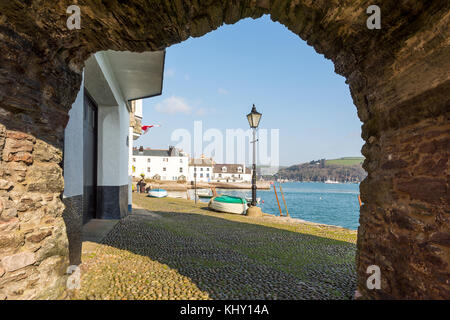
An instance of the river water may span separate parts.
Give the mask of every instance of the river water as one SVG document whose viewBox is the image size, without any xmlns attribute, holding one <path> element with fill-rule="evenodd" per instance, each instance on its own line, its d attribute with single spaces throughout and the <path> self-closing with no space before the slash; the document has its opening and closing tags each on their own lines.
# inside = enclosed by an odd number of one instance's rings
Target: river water
<svg viewBox="0 0 450 320">
<path fill-rule="evenodd" d="M 292 218 L 297 218 L 313 222 L 339 226 L 354 230 L 358 229 L 359 223 L 359 204 L 358 200 L 359 188 L 359 184 L 331 184 L 308 182 L 291 182 L 282 184 L 284 195 L 289 213 Z M 261 198 L 260 206 L 264 212 L 279 215 L 279 211 L 273 187 L 271 190 L 257 190 L 257 197 Z M 251 197 L 251 190 L 232 190 L 218 189 L 218 194 L 223 194 L 244 197 Z M 279 184 L 276 183 L 279 201 L 284 216 L 286 212 L 279 189 Z M 208 200 L 201 199 L 200 201 L 208 202 Z"/>
</svg>

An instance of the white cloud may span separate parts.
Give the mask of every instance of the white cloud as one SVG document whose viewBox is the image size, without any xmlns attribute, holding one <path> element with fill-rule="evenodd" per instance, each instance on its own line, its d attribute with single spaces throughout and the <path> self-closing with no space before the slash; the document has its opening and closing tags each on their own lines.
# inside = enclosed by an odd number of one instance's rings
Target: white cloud
<svg viewBox="0 0 450 320">
<path fill-rule="evenodd" d="M 174 96 L 172 96 L 168 98 L 157 104 L 156 103 L 155 109 L 157 112 L 169 114 L 178 114 L 176 113 L 190 114 L 192 110 L 191 106 L 189 106 L 187 102 L 182 98 Z"/>
<path fill-rule="evenodd" d="M 164 76 L 167 77 L 173 77 L 175 74 L 175 69 L 171 68 L 167 68 L 164 72 Z"/>
<path fill-rule="evenodd" d="M 197 108 L 196 114 L 199 116 L 203 116 L 209 114 L 215 113 L 216 109 L 214 108 L 199 108 L 198 110 Z"/>
<path fill-rule="evenodd" d="M 225 95 L 229 93 L 228 90 L 227 90 L 223 88 L 219 88 L 218 91 L 219 94 L 221 94 Z"/>
</svg>

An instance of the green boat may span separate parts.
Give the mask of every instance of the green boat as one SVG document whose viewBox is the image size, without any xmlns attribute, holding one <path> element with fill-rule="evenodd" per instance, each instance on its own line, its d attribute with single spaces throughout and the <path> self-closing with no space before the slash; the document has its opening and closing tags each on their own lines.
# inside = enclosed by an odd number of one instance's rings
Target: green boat
<svg viewBox="0 0 450 320">
<path fill-rule="evenodd" d="M 215 211 L 237 214 L 245 214 L 248 207 L 247 201 L 245 198 L 235 197 L 233 196 L 223 195 L 221 196 L 213 197 L 210 201 L 208 205 L 209 208 Z"/>
</svg>

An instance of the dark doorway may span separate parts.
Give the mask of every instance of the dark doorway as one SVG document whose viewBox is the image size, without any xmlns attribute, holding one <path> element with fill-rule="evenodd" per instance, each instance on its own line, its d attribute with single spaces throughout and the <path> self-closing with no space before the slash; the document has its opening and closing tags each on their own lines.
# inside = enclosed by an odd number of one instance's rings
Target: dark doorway
<svg viewBox="0 0 450 320">
<path fill-rule="evenodd" d="M 90 97 L 85 87 L 84 101 L 83 142 L 83 185 L 83 224 L 96 217 L 97 197 L 96 188 L 97 190 L 97 117 L 98 109 L 92 98 Z"/>
</svg>

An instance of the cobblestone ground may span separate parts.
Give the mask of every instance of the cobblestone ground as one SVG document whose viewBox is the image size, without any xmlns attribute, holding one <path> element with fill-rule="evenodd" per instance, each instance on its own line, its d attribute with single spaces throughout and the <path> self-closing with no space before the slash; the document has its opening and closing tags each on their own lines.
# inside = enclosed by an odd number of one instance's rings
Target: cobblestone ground
<svg viewBox="0 0 450 320">
<path fill-rule="evenodd" d="M 308 226 L 309 234 L 292 227 L 269 223 L 256 222 L 245 217 L 212 213 L 185 200 L 152 199 L 134 196 L 139 205 L 153 211 L 138 210 L 118 223 L 93 253 L 84 253 L 82 271 L 82 287 L 73 298 L 78 299 L 351 299 L 356 286 L 354 261 L 355 255 L 354 232 L 342 230 L 333 233 L 320 228 L 314 232 L 314 228 Z M 352 239 L 344 241 L 334 239 L 342 237 Z M 323 236 L 330 232 L 330 239 Z M 322 236 L 313 235 L 319 232 Z"/>
</svg>

